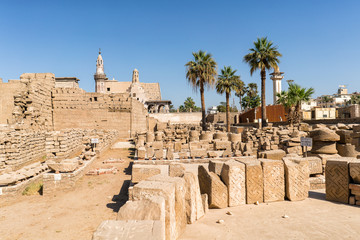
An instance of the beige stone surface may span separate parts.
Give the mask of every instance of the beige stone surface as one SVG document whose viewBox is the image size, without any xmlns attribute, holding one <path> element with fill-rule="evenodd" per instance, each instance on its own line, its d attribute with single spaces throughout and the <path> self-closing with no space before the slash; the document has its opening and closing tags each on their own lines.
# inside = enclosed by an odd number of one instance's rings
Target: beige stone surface
<svg viewBox="0 0 360 240">
<path fill-rule="evenodd" d="M 157 197 L 155 196 L 148 199 L 144 199 L 136 201 L 127 201 L 119 210 L 116 220 L 158 220 L 163 223 L 165 227 L 165 201 L 164 197 Z M 165 229 L 164 227 L 164 233 Z"/>
<path fill-rule="evenodd" d="M 360 234 L 360 230 L 358 226 L 360 221 L 360 208 L 344 204 L 336 204 L 325 200 L 325 195 L 324 191 L 314 191 L 309 193 L 309 198 L 298 202 L 284 201 L 257 205 L 246 205 L 235 207 L 230 209 L 210 210 L 203 219 L 195 224 L 187 226 L 185 233 L 181 236 L 180 240 L 226 239 L 227 240 L 250 239 L 282 240 L 295 239 L 326 239 L 330 240 L 345 239 L 357 239 Z M 223 219 L 225 224 L 216 224 L 217 219 Z M 230 210 L 234 214 L 230 216 L 225 213 Z M 289 216 L 289 218 L 281 218 L 285 215 Z"/>
<path fill-rule="evenodd" d="M 260 159 L 263 171 L 264 193 L 264 202 L 266 202 L 283 201 L 285 197 L 285 189 L 284 168 L 284 164 L 282 160 L 276 160 Z"/>
<path fill-rule="evenodd" d="M 92 240 L 113 240 L 117 239 L 126 240 L 165 240 L 165 237 L 161 229 L 161 225 L 160 221 L 148 220 L 124 220 L 120 221 L 110 220 L 106 220 L 101 223 L 93 235 Z"/>
<path fill-rule="evenodd" d="M 230 161 L 225 162 L 222 168 L 221 174 L 221 178 L 227 187 L 228 191 L 228 206 L 231 207 L 240 205 L 246 203 L 246 200 L 245 195 L 246 197 L 245 182 L 246 179 L 245 174 L 245 165 L 242 163 L 238 162 L 234 160 L 230 160 Z"/>
<path fill-rule="evenodd" d="M 171 163 L 169 166 L 169 176 L 172 177 L 183 177 L 185 173 L 185 168 L 183 164 L 175 163 Z"/>
<path fill-rule="evenodd" d="M 186 206 L 185 202 L 186 190 L 185 181 L 183 178 L 177 177 L 173 177 L 161 175 L 157 175 L 149 178 L 147 181 L 167 182 L 176 184 L 175 185 L 175 211 L 176 217 L 175 215 L 176 225 L 176 238 L 178 238 L 182 233 L 185 229 L 187 220 L 186 219 Z"/>
<path fill-rule="evenodd" d="M 214 173 L 220 176 L 221 174 L 222 169 L 225 161 L 215 160 L 210 160 L 209 163 L 209 171 Z"/>
<path fill-rule="evenodd" d="M 348 203 L 349 197 L 349 165 L 348 161 L 339 159 L 337 160 L 328 160 L 326 164 L 325 172 L 326 184 L 326 199 L 330 201 L 334 201 L 344 203 Z"/>
<path fill-rule="evenodd" d="M 218 175 L 212 172 L 209 172 L 205 167 L 200 165 L 198 170 L 198 174 L 200 189 L 202 194 L 206 193 L 208 196 L 209 204 L 209 208 L 224 208 L 228 206 L 228 191 L 226 186 L 220 179 Z"/>
<path fill-rule="evenodd" d="M 248 204 L 252 204 L 257 202 L 258 201 L 259 203 L 263 202 L 263 193 L 264 189 L 263 180 L 263 174 L 261 165 L 259 161 L 252 159 L 246 159 L 248 160 L 241 159 L 240 161 L 244 162 L 245 164 L 246 176 L 246 203 Z"/>
<path fill-rule="evenodd" d="M 202 199 L 200 190 L 199 181 L 197 177 L 198 176 L 193 173 L 189 172 L 185 172 L 184 177 L 186 190 L 185 201 L 186 214 L 187 218 L 187 223 L 190 224 L 194 223 L 197 220 L 204 216 L 204 212 L 202 203 Z"/>
<path fill-rule="evenodd" d="M 169 240 L 176 239 L 177 233 L 176 223 L 175 202 L 175 184 L 167 182 L 147 181 L 142 181 L 133 187 L 133 197 L 134 201 L 145 199 L 155 196 L 162 196 L 165 200 L 165 238 Z"/>
<path fill-rule="evenodd" d="M 168 166 L 154 165 L 134 164 L 132 168 L 132 181 L 133 183 L 137 183 L 150 177 L 155 175 L 162 174 L 165 172 L 167 173 Z"/>
<path fill-rule="evenodd" d="M 309 179 L 309 166 L 308 161 L 296 160 L 284 160 L 285 170 L 285 175 L 286 197 L 291 201 L 297 201 L 307 199 L 310 186 Z"/>
<path fill-rule="evenodd" d="M 284 150 L 271 150 L 267 151 L 261 152 L 259 154 L 259 158 L 263 158 L 277 160 L 282 160 L 282 159 L 286 154 Z"/>
<path fill-rule="evenodd" d="M 350 176 L 353 182 L 359 184 L 360 184 L 360 160 L 357 161 L 353 162 L 350 162 L 349 164 L 349 168 Z"/>
</svg>

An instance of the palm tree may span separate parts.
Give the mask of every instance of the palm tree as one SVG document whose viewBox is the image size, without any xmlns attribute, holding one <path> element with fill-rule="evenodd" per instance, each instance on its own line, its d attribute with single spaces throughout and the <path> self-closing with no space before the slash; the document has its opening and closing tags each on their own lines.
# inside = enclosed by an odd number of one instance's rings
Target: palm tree
<svg viewBox="0 0 360 240">
<path fill-rule="evenodd" d="M 291 125 L 294 123 L 298 124 L 302 120 L 301 111 L 301 103 L 304 102 L 308 102 L 311 98 L 311 97 L 314 93 L 314 89 L 312 88 L 307 89 L 301 87 L 297 84 L 289 83 L 289 86 L 288 91 L 281 91 L 283 92 L 277 94 L 278 99 L 277 103 L 281 104 L 285 107 L 289 109 L 288 120 Z"/>
<path fill-rule="evenodd" d="M 235 74 L 237 70 L 233 70 L 229 65 L 228 67 L 224 66 L 224 67 L 221 71 L 221 76 L 220 74 L 218 80 L 216 83 L 216 89 L 218 93 L 223 94 L 225 91 L 226 97 L 226 117 L 227 131 L 230 132 L 230 109 L 229 100 L 231 93 L 231 91 L 237 91 L 239 86 L 240 86 L 242 81 L 240 80 L 240 76 L 236 75 Z"/>
<path fill-rule="evenodd" d="M 185 64 L 186 68 L 186 77 L 195 90 L 199 89 L 201 97 L 202 119 L 202 129 L 206 131 L 205 112 L 206 108 L 205 107 L 204 91 L 205 87 L 212 87 L 216 81 L 217 73 L 217 64 L 210 53 L 207 53 L 201 50 L 192 53 L 194 60 L 189 62 Z"/>
<path fill-rule="evenodd" d="M 238 97 L 239 97 L 240 111 L 241 113 L 242 111 L 242 97 L 246 94 L 247 90 L 247 88 L 244 83 L 244 82 L 240 80 L 238 85 L 237 88 L 235 95 Z"/>
<path fill-rule="evenodd" d="M 268 41 L 266 36 L 261 38 L 258 38 L 256 42 L 254 42 L 254 48 L 249 49 L 250 53 L 244 56 L 243 61 L 249 64 L 250 68 L 250 74 L 252 75 L 256 70 L 260 69 L 261 81 L 261 99 L 262 121 L 262 126 L 267 126 L 266 119 L 266 111 L 265 94 L 265 90 L 266 70 L 269 70 L 271 68 L 278 69 L 279 58 L 283 55 L 277 50 L 277 46 L 273 46 L 272 41 Z"/>
</svg>

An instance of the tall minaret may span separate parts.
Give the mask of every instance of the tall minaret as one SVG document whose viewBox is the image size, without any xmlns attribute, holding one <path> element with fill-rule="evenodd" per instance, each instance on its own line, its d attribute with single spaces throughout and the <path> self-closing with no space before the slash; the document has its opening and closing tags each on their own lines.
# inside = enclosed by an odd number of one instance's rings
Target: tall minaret
<svg viewBox="0 0 360 240">
<path fill-rule="evenodd" d="M 275 67 L 277 68 L 274 68 L 274 72 L 270 74 L 272 76 L 269 78 L 273 80 L 273 104 L 275 105 L 277 101 L 278 97 L 277 96 L 276 97 L 277 93 L 281 93 L 281 80 L 285 77 L 281 75 L 285 73 L 284 72 L 280 72 L 279 69 L 279 67 Z"/>
<path fill-rule="evenodd" d="M 101 93 L 105 93 L 105 85 L 106 75 L 104 72 L 104 67 L 103 60 L 101 54 L 101 49 L 99 49 L 99 54 L 97 60 L 96 69 L 96 73 L 94 74 L 95 84 L 95 92 Z"/>
<path fill-rule="evenodd" d="M 135 70 L 134 68 L 132 78 L 132 83 L 139 83 L 139 72 L 136 68 Z"/>
</svg>

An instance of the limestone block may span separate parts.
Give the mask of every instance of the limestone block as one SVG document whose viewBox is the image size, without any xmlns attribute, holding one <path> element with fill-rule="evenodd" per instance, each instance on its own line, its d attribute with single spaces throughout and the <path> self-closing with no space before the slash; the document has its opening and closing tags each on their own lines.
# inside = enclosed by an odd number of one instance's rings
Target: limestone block
<svg viewBox="0 0 360 240">
<path fill-rule="evenodd" d="M 156 151 L 155 149 L 155 154 L 154 155 L 156 160 L 163 160 L 163 157 L 164 153 L 163 149 L 157 149 Z"/>
<path fill-rule="evenodd" d="M 277 160 L 282 160 L 282 158 L 286 155 L 285 151 L 281 150 L 271 150 L 267 151 L 259 152 L 259 158 L 263 158 Z"/>
<path fill-rule="evenodd" d="M 227 141 L 228 139 L 227 133 L 225 132 L 215 132 L 213 136 L 213 138 L 214 140 Z"/>
<path fill-rule="evenodd" d="M 226 208 L 228 204 L 228 193 L 227 188 L 224 184 L 220 179 L 219 176 L 212 172 L 208 172 L 208 171 L 205 167 L 200 165 L 198 170 L 198 174 L 200 189 L 201 193 L 204 194 L 204 193 L 208 194 L 209 206 L 209 208 Z"/>
<path fill-rule="evenodd" d="M 349 143 L 344 144 L 338 143 L 336 145 L 337 150 L 339 155 L 343 157 L 355 157 L 360 153 L 355 150 L 355 145 L 353 145 Z"/>
<path fill-rule="evenodd" d="M 245 192 L 246 194 L 245 185 L 245 165 L 242 163 L 238 162 L 234 160 L 231 160 L 224 163 L 222 169 L 221 174 L 221 178 L 227 187 L 228 191 L 228 206 L 231 207 L 240 205 L 246 203 L 245 198 Z"/>
<path fill-rule="evenodd" d="M 145 159 L 146 151 L 145 147 L 141 147 L 139 148 L 138 148 L 137 152 L 137 156 L 139 160 L 143 160 Z"/>
<path fill-rule="evenodd" d="M 240 161 L 244 163 L 245 163 L 246 177 L 246 203 L 248 204 L 252 204 L 257 202 L 263 202 L 263 174 L 261 165 L 259 161 L 252 159 L 241 159 Z"/>
<path fill-rule="evenodd" d="M 340 202 L 344 203 L 348 203 L 349 195 L 349 166 L 348 161 L 340 159 L 334 160 L 336 159 L 329 159 L 326 163 L 325 173 L 326 183 L 326 200 Z"/>
<path fill-rule="evenodd" d="M 325 189 L 325 176 L 323 175 L 319 175 L 321 176 L 311 177 L 309 178 L 310 186 L 310 190 Z"/>
<path fill-rule="evenodd" d="M 157 176 L 150 177 L 147 181 L 167 182 L 176 184 L 175 185 L 175 211 L 176 217 L 175 215 L 176 225 L 176 239 L 183 233 L 186 227 L 186 222 L 187 222 L 186 218 L 185 199 L 186 192 L 185 181 L 183 178 L 177 177 L 173 177 L 161 175 L 155 175 Z"/>
<path fill-rule="evenodd" d="M 78 166 L 78 159 L 74 158 L 76 159 L 67 159 L 63 160 L 60 162 L 55 162 L 51 160 L 47 161 L 47 164 L 49 168 L 56 172 L 64 172 L 62 173 L 73 172 Z"/>
<path fill-rule="evenodd" d="M 213 137 L 213 132 L 202 132 L 199 137 L 199 141 L 200 140 L 212 141 Z"/>
<path fill-rule="evenodd" d="M 357 161 L 351 162 L 349 164 L 349 168 L 350 176 L 353 182 L 359 184 L 360 184 L 360 160 L 355 160 Z"/>
<path fill-rule="evenodd" d="M 291 201 L 295 201 L 307 199 L 310 186 L 309 179 L 309 165 L 308 161 L 294 160 L 290 160 L 284 159 L 285 169 L 285 179 L 286 193 L 286 197 Z"/>
<path fill-rule="evenodd" d="M 337 133 L 340 137 L 340 139 L 338 143 L 344 144 L 349 143 L 351 144 L 352 142 L 352 135 L 351 137 L 352 131 L 348 130 L 338 130 L 337 132 L 336 130 L 336 135 Z"/>
<path fill-rule="evenodd" d="M 340 136 L 336 134 L 336 132 L 324 127 L 325 128 L 319 128 L 314 130 L 310 132 L 310 136 L 313 140 L 314 141 L 319 141 L 323 142 L 326 141 L 333 142 L 338 141 L 340 140 Z"/>
<path fill-rule="evenodd" d="M 168 148 L 166 152 L 166 159 L 169 160 L 173 160 L 174 158 L 173 150 L 169 148 Z"/>
<path fill-rule="evenodd" d="M 338 152 L 336 148 L 336 142 L 326 142 L 314 141 L 313 144 L 311 151 L 312 153 L 323 154 L 335 154 Z"/>
<path fill-rule="evenodd" d="M 117 216 L 117 220 L 159 220 L 165 224 L 165 201 L 163 197 L 158 197 L 154 196 L 153 198 L 136 201 L 127 201 L 119 210 Z M 165 234 L 165 227 L 164 232 Z"/>
<path fill-rule="evenodd" d="M 182 165 L 184 164 L 172 163 L 169 166 L 169 176 L 172 177 L 183 177 L 185 173 L 185 167 Z"/>
<path fill-rule="evenodd" d="M 146 142 L 153 142 L 155 140 L 154 133 L 150 132 L 146 132 Z"/>
<path fill-rule="evenodd" d="M 188 153 L 186 152 L 179 152 L 178 154 L 180 159 L 187 159 L 188 157 Z"/>
<path fill-rule="evenodd" d="M 242 138 L 241 133 L 229 133 L 228 137 L 229 141 L 234 142 L 241 142 Z"/>
<path fill-rule="evenodd" d="M 181 150 L 181 142 L 175 142 L 174 145 L 174 151 L 176 152 L 180 152 Z"/>
<path fill-rule="evenodd" d="M 154 196 L 162 196 L 165 200 L 165 238 L 168 239 L 175 240 L 177 235 L 176 221 L 175 204 L 175 184 L 167 182 L 147 181 L 142 181 L 133 187 L 133 197 L 134 201 L 145 199 L 148 199 Z"/>
<path fill-rule="evenodd" d="M 112 239 L 131 240 L 165 240 L 165 236 L 162 231 L 161 226 L 161 222 L 152 220 L 125 220 L 119 221 L 111 220 L 107 220 L 102 222 L 92 236 L 92 240 L 108 240 Z M 136 229 L 136 231 L 133 230 Z"/>
<path fill-rule="evenodd" d="M 207 213 L 209 209 L 208 202 L 208 195 L 206 194 L 201 194 L 203 207 L 204 208 L 204 212 L 205 214 Z"/>
<path fill-rule="evenodd" d="M 228 149 L 225 149 L 222 155 L 222 157 L 232 157 L 233 155 L 233 153 L 230 148 L 226 148 Z"/>
<path fill-rule="evenodd" d="M 207 156 L 210 158 L 214 158 L 218 157 L 218 155 L 216 151 L 207 151 Z"/>
<path fill-rule="evenodd" d="M 264 193 L 264 202 L 266 202 L 283 201 L 285 197 L 285 189 L 284 168 L 284 164 L 282 160 L 276 160 L 260 159 L 263 171 Z"/>
<path fill-rule="evenodd" d="M 224 163 L 224 161 L 214 160 L 210 160 L 209 163 L 209 171 L 215 173 L 219 176 L 221 175 L 221 173 Z"/>
<path fill-rule="evenodd" d="M 155 150 L 159 149 L 163 149 L 163 142 L 161 141 L 154 141 L 152 145 L 153 149 Z"/>
<path fill-rule="evenodd" d="M 147 158 L 149 159 L 153 159 L 154 155 L 154 149 L 151 147 L 147 147 L 146 150 Z"/>
<path fill-rule="evenodd" d="M 164 165 L 152 165 L 138 164 L 134 164 L 132 167 L 132 179 L 131 179 L 133 183 L 137 183 L 150 177 L 156 175 L 160 174 L 164 174 L 167 175 L 168 171 L 168 166 Z"/>
<path fill-rule="evenodd" d="M 186 209 L 187 223 L 190 224 L 194 223 L 197 220 L 204 216 L 204 212 L 203 208 L 201 195 L 199 183 L 198 179 L 194 173 L 186 172 L 184 175 L 185 185 L 186 189 L 185 202 Z"/>
<path fill-rule="evenodd" d="M 190 157 L 193 158 L 203 158 L 207 156 L 207 152 L 206 149 L 191 149 L 190 152 Z"/>
<path fill-rule="evenodd" d="M 227 141 L 217 141 L 219 140 L 215 141 L 214 146 L 215 150 L 220 150 L 231 149 L 231 142 Z"/>
</svg>

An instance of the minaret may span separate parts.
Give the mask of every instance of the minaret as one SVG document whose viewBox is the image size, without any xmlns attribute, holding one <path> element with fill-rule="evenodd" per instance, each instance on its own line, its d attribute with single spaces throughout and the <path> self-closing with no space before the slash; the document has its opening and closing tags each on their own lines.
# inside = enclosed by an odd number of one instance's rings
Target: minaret
<svg viewBox="0 0 360 240">
<path fill-rule="evenodd" d="M 101 54 L 101 49 L 99 49 L 99 54 L 97 60 L 96 69 L 96 73 L 94 74 L 95 86 L 95 92 L 101 93 L 105 93 L 105 85 L 106 75 L 104 72 L 104 67 L 103 60 Z"/>
<path fill-rule="evenodd" d="M 272 76 L 269 78 L 273 80 L 273 104 L 275 105 L 277 101 L 278 97 L 277 96 L 276 97 L 277 93 L 281 93 L 281 81 L 284 77 L 285 76 L 281 76 L 285 73 L 279 71 L 279 67 L 275 67 L 277 68 L 274 68 L 274 72 L 270 74 Z"/>
<path fill-rule="evenodd" d="M 132 78 L 132 83 L 139 83 L 139 72 L 136 68 L 135 70 L 134 68 Z"/>
</svg>

